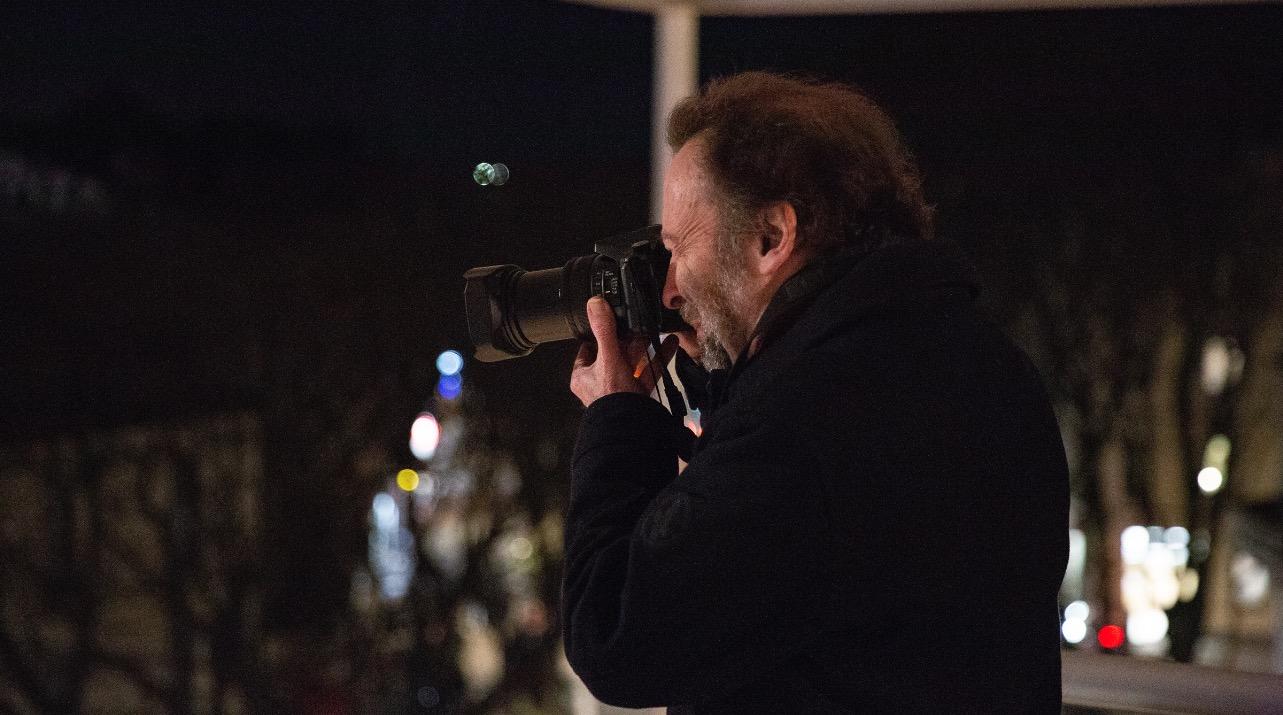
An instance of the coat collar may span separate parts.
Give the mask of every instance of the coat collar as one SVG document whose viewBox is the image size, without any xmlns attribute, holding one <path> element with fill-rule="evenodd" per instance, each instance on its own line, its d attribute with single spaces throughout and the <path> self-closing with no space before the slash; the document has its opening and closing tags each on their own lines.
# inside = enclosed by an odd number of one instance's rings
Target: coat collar
<svg viewBox="0 0 1283 715">
<path fill-rule="evenodd" d="M 824 341 L 833 331 L 874 314 L 901 309 L 923 308 L 949 301 L 973 302 L 979 291 L 975 269 L 960 247 L 950 241 L 905 240 L 887 244 L 865 254 L 832 254 L 811 262 L 781 286 L 763 314 L 749 341 L 758 340 L 757 350 L 745 350 L 728 371 L 713 371 L 709 378 L 710 393 L 706 409 L 713 409 L 728 401 L 732 394 L 745 390 L 752 392 L 764 380 L 776 375 L 772 366 L 781 365 L 807 349 Z"/>
</svg>

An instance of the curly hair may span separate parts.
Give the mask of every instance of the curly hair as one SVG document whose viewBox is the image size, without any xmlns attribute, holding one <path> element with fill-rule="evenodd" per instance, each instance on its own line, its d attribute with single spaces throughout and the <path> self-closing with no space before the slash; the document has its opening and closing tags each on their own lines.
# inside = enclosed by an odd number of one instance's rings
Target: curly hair
<svg viewBox="0 0 1283 715">
<path fill-rule="evenodd" d="M 866 96 L 849 86 L 762 72 L 747 72 L 711 81 L 700 94 L 681 101 L 670 114 L 667 127 L 667 139 L 674 152 L 696 137 L 704 144 L 701 160 L 709 175 L 728 230 L 735 235 L 758 227 L 759 209 L 777 201 L 788 201 L 796 211 L 798 244 L 819 253 L 845 248 L 866 250 L 891 240 L 932 238 L 932 210 L 924 200 L 918 168 L 889 116 Z"/>
</svg>

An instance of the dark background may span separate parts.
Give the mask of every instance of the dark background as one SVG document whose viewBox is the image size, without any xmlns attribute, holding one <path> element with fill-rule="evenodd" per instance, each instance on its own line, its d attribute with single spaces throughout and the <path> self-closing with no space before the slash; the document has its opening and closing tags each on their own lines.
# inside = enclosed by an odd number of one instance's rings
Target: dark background
<svg viewBox="0 0 1283 715">
<path fill-rule="evenodd" d="M 593 240 L 647 222 L 652 30 L 648 16 L 524 0 L 509 2 L 219 4 L 211 7 L 146 2 L 6 4 L 0 18 L 0 158 L 18 156 L 28 169 L 97 181 L 105 198 L 83 210 L 37 195 L 7 196 L 0 217 L 0 442 L 15 444 L 130 425 L 172 425 L 209 415 L 247 412 L 263 419 L 265 557 L 271 571 L 264 628 L 285 632 L 342 621 L 352 569 L 364 558 L 366 508 L 377 483 L 342 479 L 342 469 L 316 466 L 348 439 L 358 445 L 330 461 L 355 464 L 372 444 L 387 468 L 410 463 L 403 432 L 416 412 L 431 404 L 436 353 L 451 346 L 468 353 L 460 299 L 464 269 L 494 262 L 544 268 L 589 251 Z M 1094 311 L 1112 317 L 1105 330 L 1129 336 L 1166 305 L 1197 323 L 1194 333 L 1248 335 L 1279 277 L 1277 220 L 1283 144 L 1283 13 L 1276 5 L 1078 11 L 758 19 L 706 18 L 701 22 L 700 79 L 748 69 L 772 69 L 855 83 L 891 111 L 919 158 L 942 235 L 967 247 L 986 276 L 986 304 L 1038 360 L 1059 399 L 1074 403 L 1086 337 L 1055 320 Z M 488 446 L 516 453 L 551 440 L 564 462 L 579 409 L 565 387 L 574 345 L 554 345 L 520 361 L 467 367 L 469 394 Z M 469 175 L 480 161 L 507 163 L 513 175 L 505 187 L 478 187 Z M 524 494 L 542 511 L 562 498 L 557 467 Z M 1146 378 L 1118 358 L 1117 390 Z M 1047 297 L 1049 265 L 1068 294 Z M 362 418 L 346 438 L 334 426 L 355 413 Z M 1034 320 L 1026 305 L 1054 307 Z"/>
<path fill-rule="evenodd" d="M 372 9 L 339 3 L 198 8 L 122 2 L 106 4 L 33 3 L 7 7 L 0 32 L 0 140 L 29 158 L 106 179 L 116 194 L 112 221 L 66 229 L 10 225 L 3 247 L 9 330 L 4 425 L 18 434 L 227 407 L 253 397 L 239 366 L 209 352 L 238 351 L 236 331 L 253 331 L 272 288 L 296 284 L 307 270 L 336 270 L 343 289 L 399 291 L 399 353 L 425 355 L 462 341 L 458 275 L 468 266 L 492 261 L 543 267 L 585 251 L 593 239 L 646 221 L 651 23 L 645 16 L 553 3 L 414 3 Z M 1065 12 L 763 19 L 707 18 L 702 22 L 701 78 L 752 68 L 770 68 L 850 81 L 868 91 L 896 116 L 923 166 L 942 232 L 996 262 L 1020 239 L 1002 231 L 1004 222 L 1099 190 L 1125 170 L 1135 174 L 1131 192 L 1163 192 L 1165 201 L 1198 201 L 1190 170 L 1224 157 L 1279 145 L 1283 55 L 1277 6 Z M 546 384 L 525 379 L 551 370 L 553 361 L 484 369 L 516 380 L 517 398 L 544 399 Z M 179 206 L 205 233 L 152 224 L 142 201 Z M 472 185 L 469 172 L 478 161 L 505 161 L 514 179 L 499 189 Z M 999 189 L 974 197 L 980 183 Z"/>
</svg>

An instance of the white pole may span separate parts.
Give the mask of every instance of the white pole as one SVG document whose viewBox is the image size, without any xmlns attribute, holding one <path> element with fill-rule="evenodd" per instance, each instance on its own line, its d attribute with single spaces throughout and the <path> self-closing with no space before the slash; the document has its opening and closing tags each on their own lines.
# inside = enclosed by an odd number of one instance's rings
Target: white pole
<svg viewBox="0 0 1283 715">
<path fill-rule="evenodd" d="M 698 86 L 698 64 L 699 12 L 695 2 L 674 2 L 661 3 L 654 11 L 654 76 L 652 106 L 652 146 L 650 215 L 652 222 L 658 223 L 661 215 L 663 178 L 673 154 L 667 146 L 665 126 L 668 114 L 679 100 L 696 93 Z"/>
<path fill-rule="evenodd" d="M 669 112 L 678 101 L 696 93 L 698 86 L 698 28 L 699 12 L 694 1 L 666 1 L 654 9 L 654 67 L 652 101 L 652 129 L 650 218 L 653 223 L 659 223 L 661 215 L 663 179 L 672 156 L 666 140 L 666 123 Z M 597 703 L 596 715 L 662 715 L 663 708 L 633 710 Z M 590 702 L 594 700 L 578 678 L 573 678 L 577 697 L 575 712 L 591 712 Z M 675 375 L 670 364 L 669 375 Z"/>
</svg>

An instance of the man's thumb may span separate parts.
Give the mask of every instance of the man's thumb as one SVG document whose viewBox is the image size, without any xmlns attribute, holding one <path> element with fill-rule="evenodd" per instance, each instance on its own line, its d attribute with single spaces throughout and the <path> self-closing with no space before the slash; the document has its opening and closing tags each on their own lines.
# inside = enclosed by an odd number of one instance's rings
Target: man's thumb
<svg viewBox="0 0 1283 715">
<path fill-rule="evenodd" d="M 605 299 L 599 296 L 595 296 L 589 299 L 586 308 L 590 326 L 598 346 L 598 354 L 599 358 L 604 354 L 615 355 L 619 351 L 615 320 L 613 311 Z"/>
</svg>

